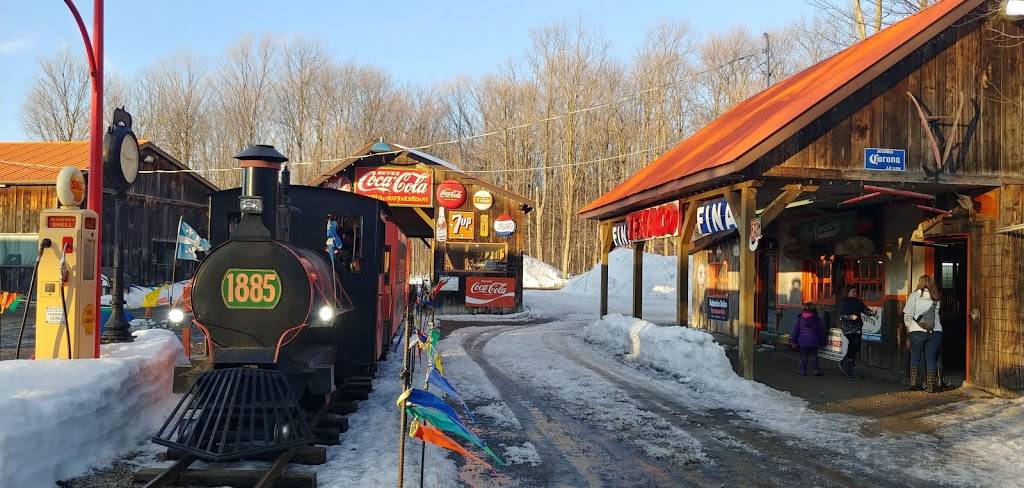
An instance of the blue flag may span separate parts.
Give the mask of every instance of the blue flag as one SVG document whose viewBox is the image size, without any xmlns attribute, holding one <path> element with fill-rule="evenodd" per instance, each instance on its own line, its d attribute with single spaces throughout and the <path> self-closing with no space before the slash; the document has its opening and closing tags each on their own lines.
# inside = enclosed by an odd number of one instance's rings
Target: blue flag
<svg viewBox="0 0 1024 488">
<path fill-rule="evenodd" d="M 326 243 L 327 252 L 333 263 L 335 254 L 334 252 L 342 248 L 342 240 L 338 231 L 338 222 L 334 220 L 329 220 L 327 224 Z"/>
<path fill-rule="evenodd" d="M 196 251 L 207 251 L 211 248 L 209 242 L 205 239 L 200 237 L 196 231 L 182 219 L 179 222 L 179 226 L 177 234 L 176 258 L 184 260 L 197 260 Z"/>
<path fill-rule="evenodd" d="M 427 381 L 428 384 L 433 385 L 448 396 L 457 400 L 461 403 L 471 422 L 476 423 L 475 417 L 473 416 L 472 412 L 460 395 L 444 376 L 437 372 L 435 369 L 431 368 L 428 374 Z"/>
</svg>

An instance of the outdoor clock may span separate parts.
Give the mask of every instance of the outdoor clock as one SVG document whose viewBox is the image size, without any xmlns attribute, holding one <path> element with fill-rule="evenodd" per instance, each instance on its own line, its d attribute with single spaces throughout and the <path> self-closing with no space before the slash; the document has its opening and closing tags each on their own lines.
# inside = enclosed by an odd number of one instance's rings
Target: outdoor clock
<svg viewBox="0 0 1024 488">
<path fill-rule="evenodd" d="M 113 124 L 109 127 L 104 139 L 104 179 L 107 185 L 117 191 L 127 191 L 138 176 L 140 155 L 138 141 L 131 127 L 131 116 L 122 109 L 115 109 Z"/>
</svg>

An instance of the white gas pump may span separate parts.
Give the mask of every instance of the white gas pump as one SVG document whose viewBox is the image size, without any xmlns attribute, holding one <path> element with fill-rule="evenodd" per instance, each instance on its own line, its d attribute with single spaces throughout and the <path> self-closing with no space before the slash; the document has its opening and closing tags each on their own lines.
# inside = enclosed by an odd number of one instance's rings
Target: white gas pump
<svg viewBox="0 0 1024 488">
<path fill-rule="evenodd" d="M 85 180 L 79 169 L 69 166 L 62 170 L 57 179 L 57 191 L 60 208 L 43 210 L 40 217 L 39 235 L 40 255 L 38 266 L 35 353 L 35 359 L 75 359 L 96 357 L 99 304 L 95 303 L 98 274 L 96 269 L 97 235 L 98 218 L 96 212 L 79 207 L 85 196 Z"/>
</svg>

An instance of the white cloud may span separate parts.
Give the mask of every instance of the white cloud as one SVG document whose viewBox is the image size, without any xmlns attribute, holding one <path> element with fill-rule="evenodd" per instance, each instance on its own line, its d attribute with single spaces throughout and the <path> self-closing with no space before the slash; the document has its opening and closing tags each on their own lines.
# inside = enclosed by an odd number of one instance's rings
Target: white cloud
<svg viewBox="0 0 1024 488">
<path fill-rule="evenodd" d="M 22 40 L 6 40 L 0 41 L 0 56 L 11 55 L 17 54 L 29 50 L 33 46 L 33 42 L 24 39 Z"/>
</svg>

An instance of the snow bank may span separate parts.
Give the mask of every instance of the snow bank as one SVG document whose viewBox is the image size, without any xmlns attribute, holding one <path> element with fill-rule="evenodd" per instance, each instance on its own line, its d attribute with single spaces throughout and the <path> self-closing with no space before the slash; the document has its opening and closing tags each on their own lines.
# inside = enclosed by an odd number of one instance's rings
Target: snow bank
<svg viewBox="0 0 1024 488">
<path fill-rule="evenodd" d="M 664 256 L 656 254 L 644 253 L 643 270 L 643 288 L 645 297 L 664 299 L 675 299 L 677 258 L 673 256 Z M 633 251 L 628 249 L 616 249 L 609 254 L 608 290 L 609 296 L 632 297 Z M 590 271 L 570 279 L 563 289 L 569 293 L 597 296 L 600 292 L 600 264 L 598 263 Z"/>
<path fill-rule="evenodd" d="M 144 330 L 135 333 L 135 343 L 102 345 L 102 359 L 86 360 L 15 360 L 0 363 L 0 486 L 22 487 L 53 486 L 55 482 L 82 474 L 92 467 L 107 463 L 144 440 L 156 430 L 174 405 L 176 398 L 172 393 L 173 370 L 176 362 L 184 357 L 180 342 L 172 332 L 165 330 Z"/>
<path fill-rule="evenodd" d="M 554 267 L 540 260 L 528 255 L 523 255 L 523 287 L 527 289 L 557 289 L 561 288 L 566 284 L 566 280 L 562 278 L 560 271 Z"/>
</svg>

